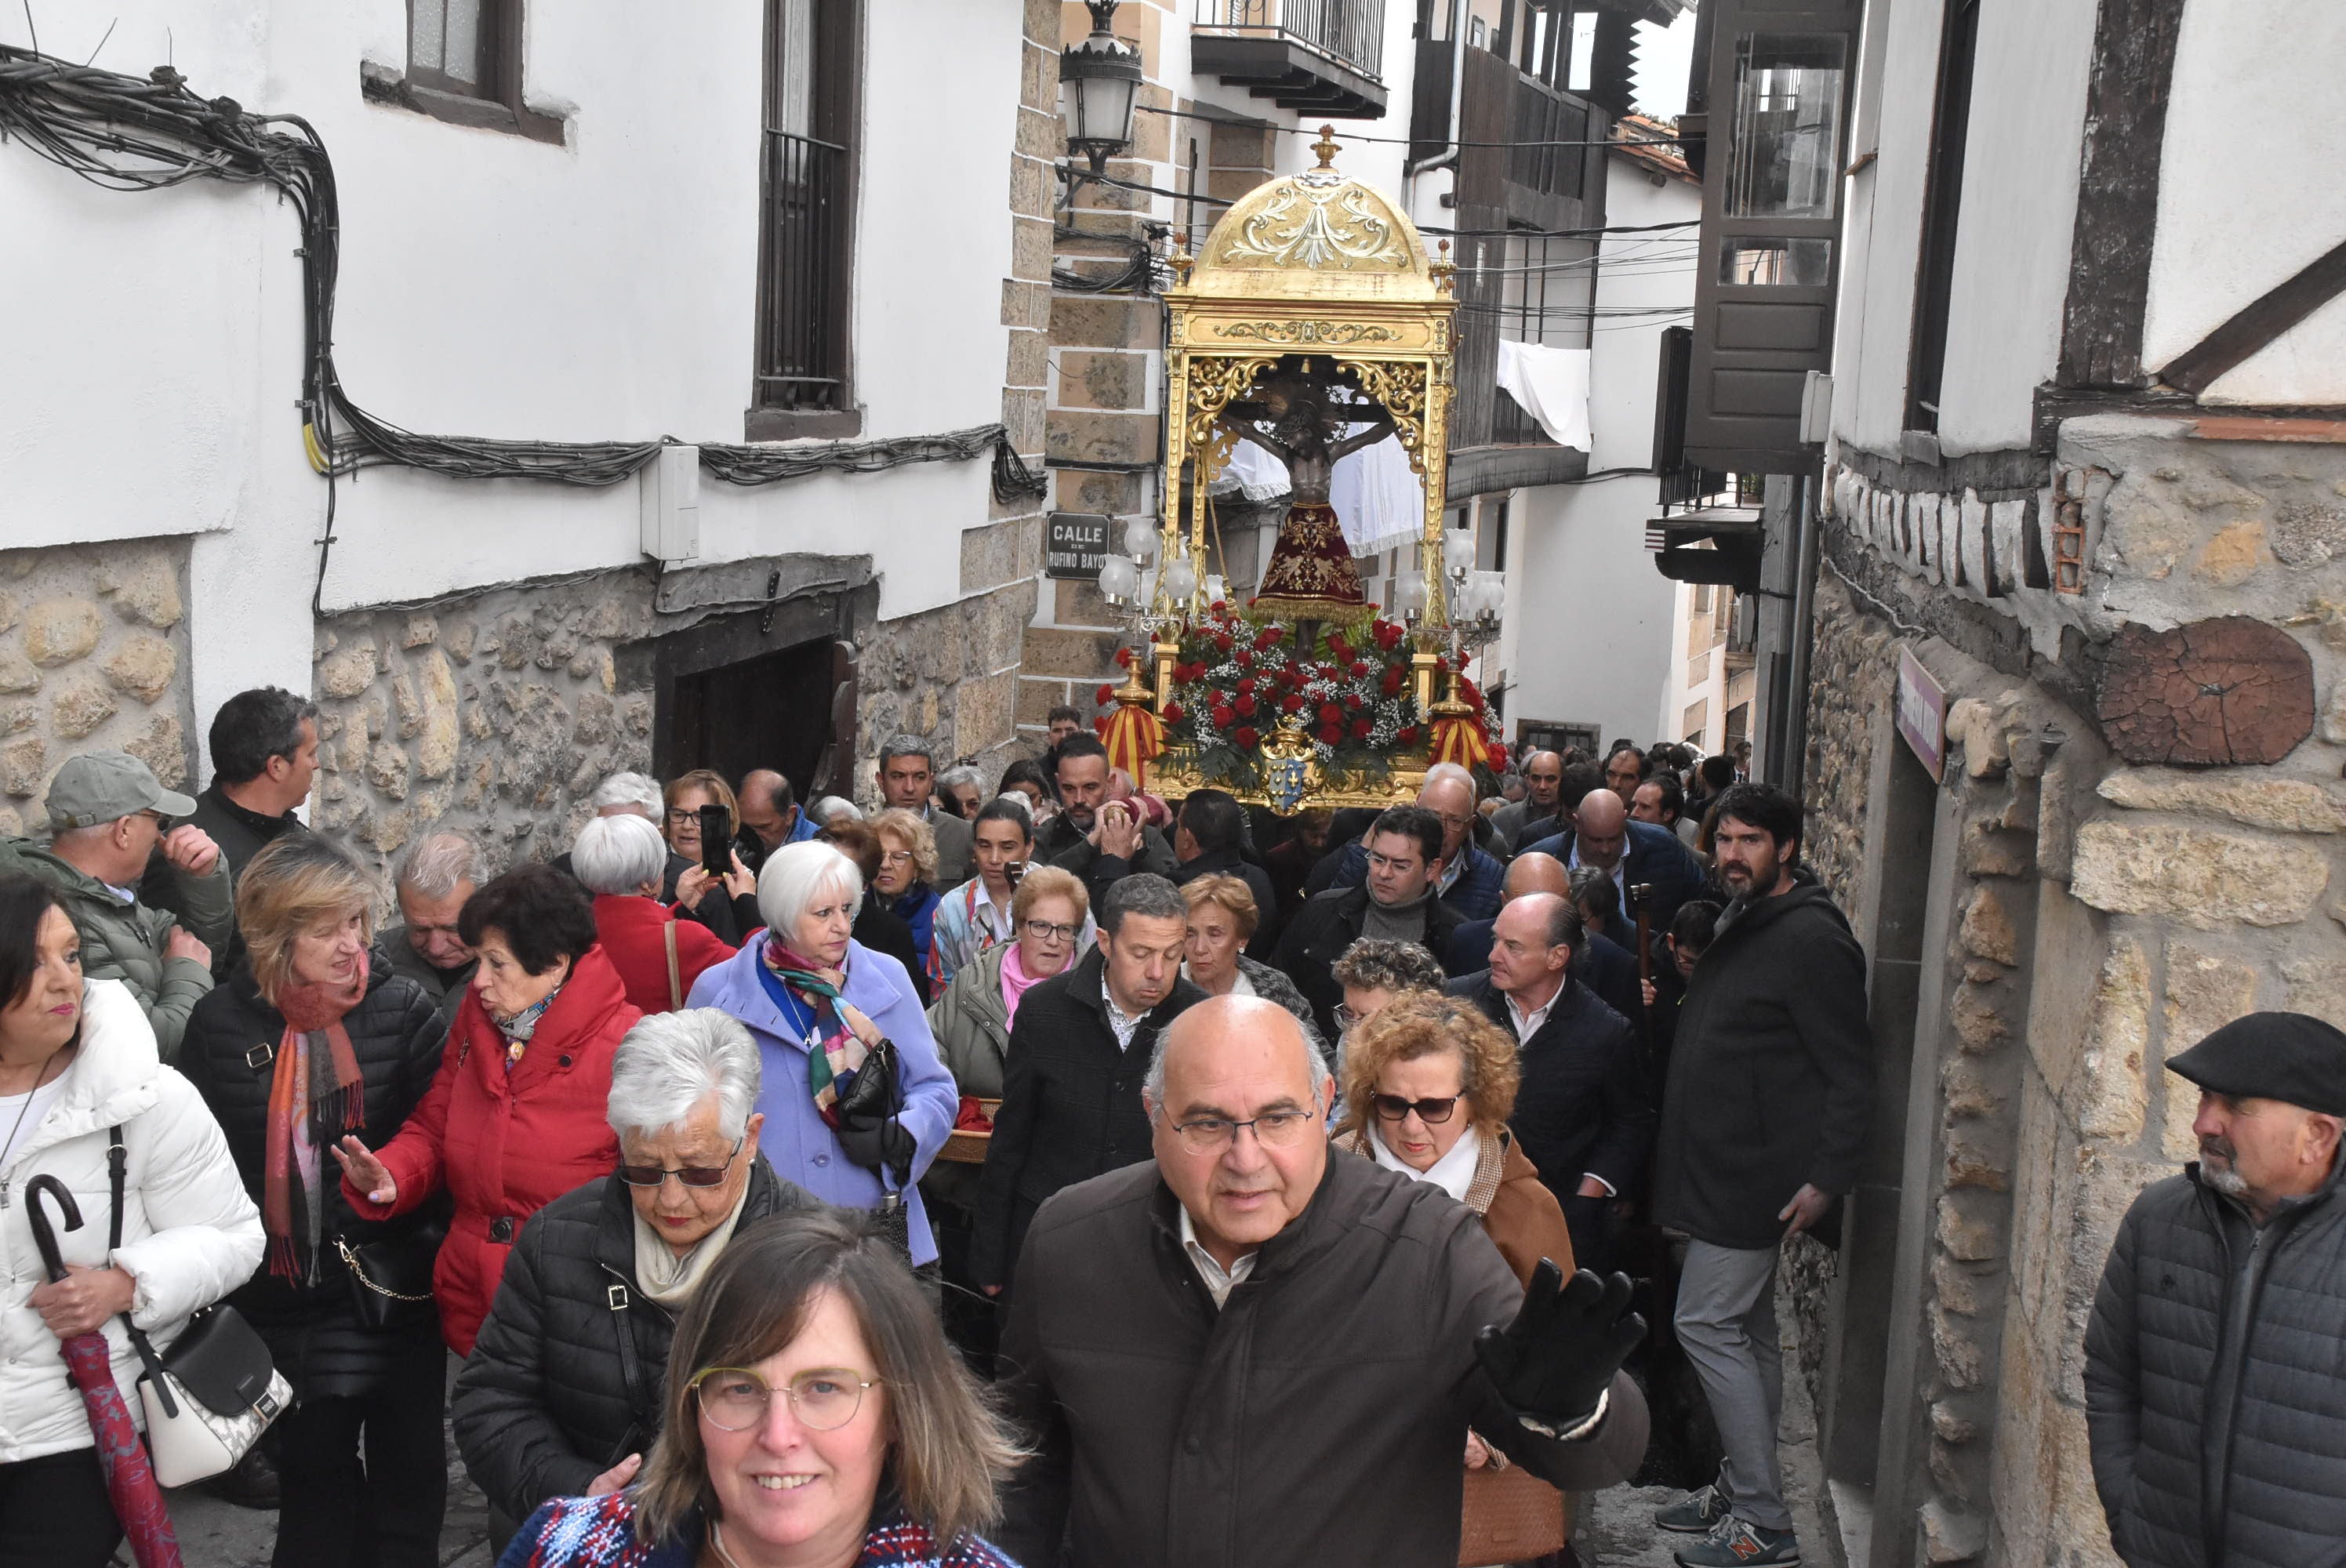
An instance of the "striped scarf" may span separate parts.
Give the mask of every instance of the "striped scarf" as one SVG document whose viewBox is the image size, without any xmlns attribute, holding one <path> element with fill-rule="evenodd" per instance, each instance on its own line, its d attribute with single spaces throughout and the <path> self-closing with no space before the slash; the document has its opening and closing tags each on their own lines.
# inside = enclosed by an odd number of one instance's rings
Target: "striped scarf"
<svg viewBox="0 0 2346 1568">
<path fill-rule="evenodd" d="M 273 1000 L 287 1023 L 276 1049 L 265 1131 L 263 1219 L 268 1237 L 268 1272 L 300 1285 L 311 1281 L 321 1235 L 324 1202 L 321 1145 L 363 1126 L 362 1079 L 343 1020 L 368 991 L 369 954 L 361 953 L 354 984 L 337 991 L 315 984 L 288 986 Z"/>
<path fill-rule="evenodd" d="M 809 1027 L 802 1043 L 808 1053 L 809 1088 L 815 1107 L 824 1123 L 836 1130 L 842 1123 L 838 1105 L 869 1054 L 863 1044 L 845 1025 L 836 1007 L 842 993 L 816 964 L 792 950 L 778 937 L 770 937 L 762 951 L 758 977 L 780 1013 L 795 1025 L 798 1009 L 804 1009 Z"/>
</svg>

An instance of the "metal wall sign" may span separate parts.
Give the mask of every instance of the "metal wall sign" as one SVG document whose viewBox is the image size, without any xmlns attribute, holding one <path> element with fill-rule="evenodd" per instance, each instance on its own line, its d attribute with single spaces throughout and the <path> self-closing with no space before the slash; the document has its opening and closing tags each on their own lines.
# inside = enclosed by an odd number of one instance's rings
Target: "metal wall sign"
<svg viewBox="0 0 2346 1568">
<path fill-rule="evenodd" d="M 1899 732 L 1936 782 L 1944 782 L 1946 692 L 1910 648 L 1902 648 L 1896 687 L 1896 722 Z"/>
<path fill-rule="evenodd" d="M 1112 519 L 1103 514 L 1053 513 L 1046 519 L 1046 576 L 1056 579 L 1097 580 L 1107 550 Z"/>
</svg>

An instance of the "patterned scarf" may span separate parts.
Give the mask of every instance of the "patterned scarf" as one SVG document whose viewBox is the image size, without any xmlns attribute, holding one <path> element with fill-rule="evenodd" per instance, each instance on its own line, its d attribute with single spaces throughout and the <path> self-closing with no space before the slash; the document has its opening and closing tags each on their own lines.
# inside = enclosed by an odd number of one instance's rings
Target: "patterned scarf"
<svg viewBox="0 0 2346 1568">
<path fill-rule="evenodd" d="M 862 1043 L 846 1027 L 836 1008 L 842 993 L 820 973 L 816 964 L 792 950 L 778 937 L 768 938 L 758 970 L 760 981 L 784 1016 L 796 1025 L 797 1009 L 803 1009 L 810 1023 L 802 1044 L 807 1048 L 809 1085 L 813 1104 L 826 1125 L 835 1129 L 842 1124 L 838 1104 L 868 1056 Z"/>
<path fill-rule="evenodd" d="M 362 952 L 353 985 L 337 990 L 316 984 L 289 986 L 274 1000 L 287 1024 L 276 1049 L 266 1124 L 263 1217 L 269 1239 L 269 1272 L 298 1284 L 311 1281 L 322 1229 L 321 1144 L 364 1125 L 362 1074 L 342 1020 L 367 993 L 370 957 Z"/>
</svg>

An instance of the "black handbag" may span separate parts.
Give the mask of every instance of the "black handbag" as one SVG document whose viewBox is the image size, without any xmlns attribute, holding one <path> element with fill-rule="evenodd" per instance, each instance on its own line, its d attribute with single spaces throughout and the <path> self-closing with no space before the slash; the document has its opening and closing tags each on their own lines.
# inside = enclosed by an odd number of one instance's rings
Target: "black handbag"
<svg viewBox="0 0 2346 1568">
<path fill-rule="evenodd" d="M 362 1328 L 374 1331 L 396 1330 L 437 1322 L 432 1279 L 444 1231 L 436 1226 L 427 1226 L 404 1235 L 355 1245 L 340 1235 L 331 1240 L 347 1272 L 355 1313 Z"/>
<path fill-rule="evenodd" d="M 836 1131 L 842 1150 L 854 1164 L 881 1175 L 884 1188 L 892 1176 L 894 1186 L 873 1211 L 876 1230 L 910 1263 L 908 1189 L 916 1144 L 897 1115 L 902 1106 L 900 1053 L 892 1041 L 884 1038 L 869 1051 L 850 1094 L 840 1103 L 841 1120 Z"/>
</svg>

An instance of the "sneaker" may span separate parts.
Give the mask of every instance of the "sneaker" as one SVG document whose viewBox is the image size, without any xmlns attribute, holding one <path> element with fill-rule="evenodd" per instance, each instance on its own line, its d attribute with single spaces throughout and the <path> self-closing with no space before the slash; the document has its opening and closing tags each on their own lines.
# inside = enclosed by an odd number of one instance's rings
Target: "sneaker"
<svg viewBox="0 0 2346 1568">
<path fill-rule="evenodd" d="M 1796 1568 L 1802 1561 L 1793 1531 L 1768 1531 L 1730 1514 L 1699 1542 L 1672 1553 L 1679 1568 Z"/>
<path fill-rule="evenodd" d="M 1688 1493 L 1676 1502 L 1657 1512 L 1654 1522 L 1657 1528 L 1666 1531 L 1707 1535 L 1731 1513 L 1729 1501 L 1716 1484 L 1712 1484 Z"/>
</svg>

